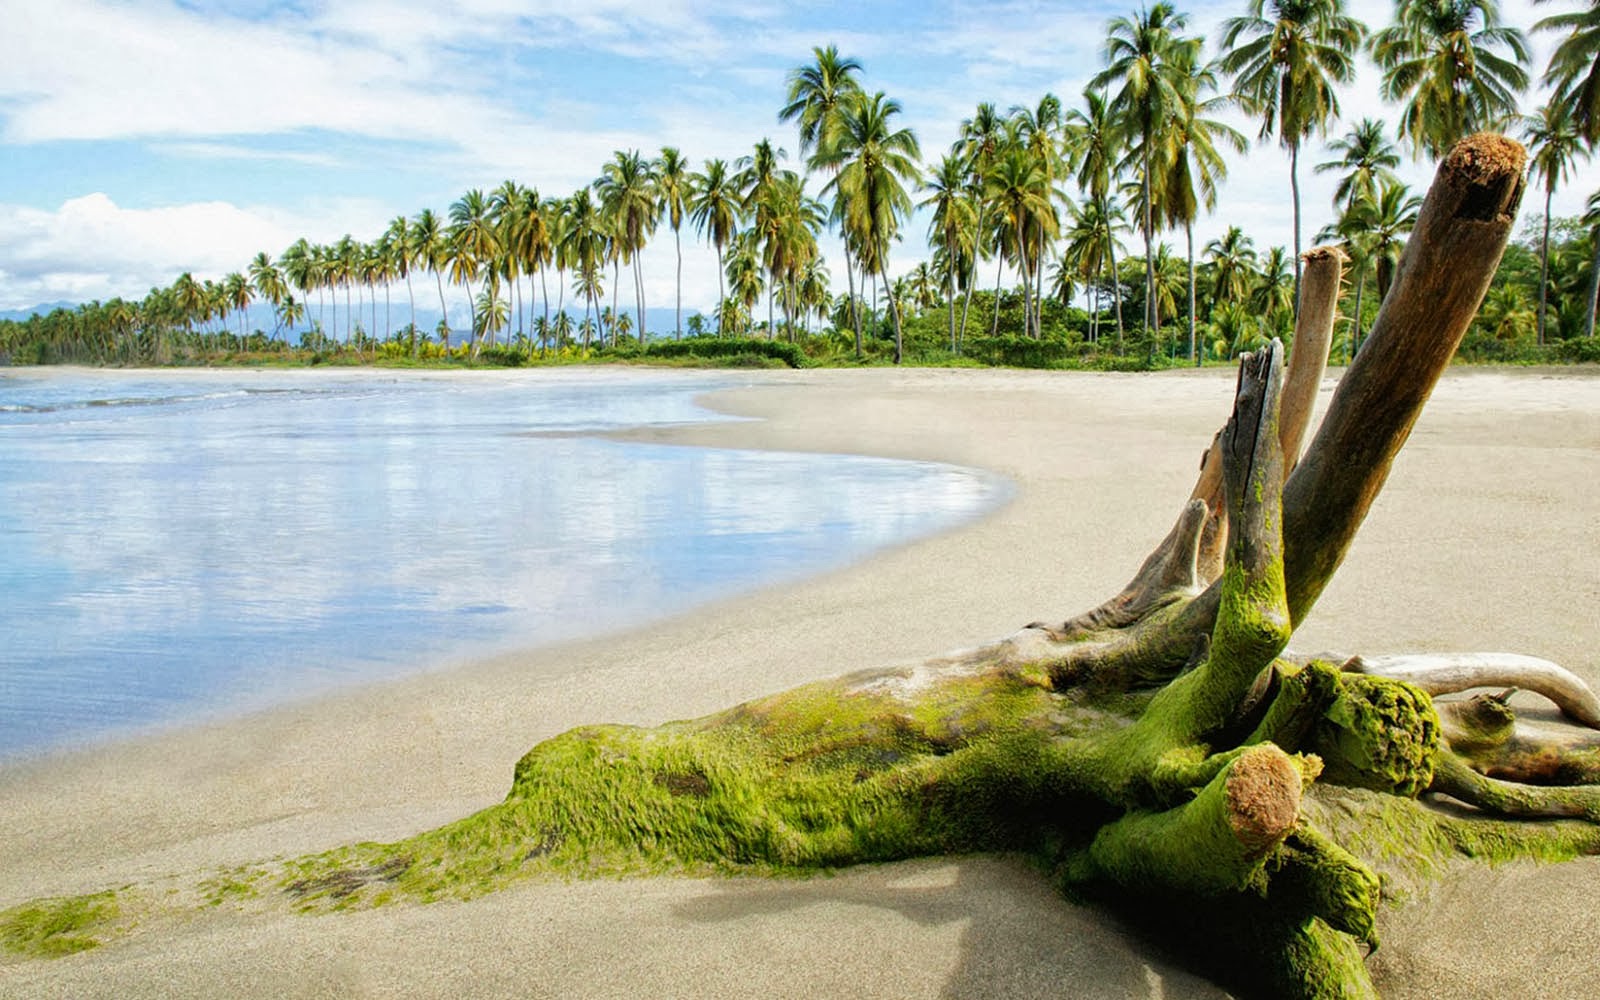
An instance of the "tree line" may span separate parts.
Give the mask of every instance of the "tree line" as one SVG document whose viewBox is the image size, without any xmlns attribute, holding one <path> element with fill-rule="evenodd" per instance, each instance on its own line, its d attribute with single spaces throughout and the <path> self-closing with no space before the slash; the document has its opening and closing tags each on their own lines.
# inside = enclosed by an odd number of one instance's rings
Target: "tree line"
<svg viewBox="0 0 1600 1000">
<path fill-rule="evenodd" d="M 1530 181 L 1545 196 L 1536 272 L 1514 251 L 1468 343 L 1497 358 L 1526 355 L 1551 342 L 1592 337 L 1600 256 L 1600 190 L 1579 220 L 1551 220 L 1551 197 L 1600 143 L 1600 0 L 1535 23 L 1558 42 L 1541 78 L 1551 97 L 1530 116 L 1518 110 L 1534 76 L 1526 37 L 1502 22 L 1494 0 L 1398 0 L 1393 23 L 1375 31 L 1345 13 L 1343 0 L 1251 0 L 1243 15 L 1223 21 L 1214 59 L 1179 10 L 1165 0 L 1107 23 L 1103 65 L 1073 108 L 1048 93 L 1032 106 L 978 105 L 950 149 L 928 163 L 898 101 L 864 85 L 862 64 L 828 45 L 790 73 L 778 120 L 798 129 L 797 170 L 769 137 L 732 162 L 708 158 L 697 170 L 679 149 L 617 151 L 591 185 L 551 198 L 510 179 L 491 191 L 469 190 L 441 216 L 430 209 L 394 218 L 372 241 L 296 242 L 214 282 L 186 273 L 138 301 L 96 302 L 0 327 L 0 354 L 16 360 L 142 363 L 288 351 L 291 331 L 304 351 L 353 357 L 496 359 L 639 345 L 668 331 L 648 331 L 641 252 L 664 227 L 672 231 L 677 273 L 673 338 L 682 338 L 683 228 L 715 252 L 720 288 L 711 317 L 689 316 L 689 332 L 813 341 L 813 322 L 840 353 L 905 358 L 907 328 L 919 357 L 963 354 L 971 336 L 1043 342 L 1147 360 L 1226 357 L 1293 330 L 1302 248 L 1301 149 L 1340 123 L 1339 96 L 1365 55 L 1382 71 L 1382 97 L 1398 107 L 1393 134 L 1371 118 L 1347 126 L 1312 170 L 1335 174 L 1335 221 L 1313 238 L 1340 245 L 1351 260 L 1342 337 L 1351 353 L 1386 292 L 1421 200 L 1394 175 L 1403 152 L 1436 160 L 1459 138 L 1484 128 L 1513 132 L 1530 146 Z M 1228 107 L 1239 107 L 1288 157 L 1294 245 L 1262 248 L 1236 226 L 1197 251 L 1192 231 L 1201 211 L 1214 211 L 1230 157 L 1246 154 L 1250 139 L 1218 117 Z M 929 209 L 928 260 L 896 278 L 889 262 L 917 207 Z M 818 244 L 826 231 L 842 240 L 845 290 L 838 292 Z M 433 331 L 418 328 L 417 295 L 436 299 L 441 317 Z M 245 330 L 252 304 L 271 308 L 272 330 Z M 457 332 L 449 322 L 451 300 L 466 302 L 470 326 Z M 1181 257 L 1162 236 L 1183 234 Z"/>
</svg>

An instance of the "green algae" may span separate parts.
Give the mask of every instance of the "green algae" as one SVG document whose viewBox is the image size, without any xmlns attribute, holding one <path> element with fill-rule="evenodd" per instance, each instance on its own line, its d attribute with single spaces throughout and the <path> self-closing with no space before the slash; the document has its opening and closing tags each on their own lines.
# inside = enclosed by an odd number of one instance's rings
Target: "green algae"
<svg viewBox="0 0 1600 1000">
<path fill-rule="evenodd" d="M 38 900 L 0 912 L 0 942 L 7 950 L 22 956 L 38 958 L 57 958 L 98 947 L 103 941 L 90 932 L 104 933 L 120 914 L 115 892 L 107 891 L 93 894 Z"/>
</svg>

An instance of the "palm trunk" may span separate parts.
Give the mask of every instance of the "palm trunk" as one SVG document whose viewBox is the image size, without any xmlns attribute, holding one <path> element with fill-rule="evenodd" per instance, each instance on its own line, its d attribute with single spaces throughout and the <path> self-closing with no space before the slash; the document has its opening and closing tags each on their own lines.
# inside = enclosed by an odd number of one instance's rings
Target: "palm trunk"
<svg viewBox="0 0 1600 1000">
<path fill-rule="evenodd" d="M 1145 283 L 1146 300 L 1144 314 L 1147 333 L 1151 338 L 1152 358 L 1155 348 L 1155 335 L 1160 323 L 1155 311 L 1155 302 L 1153 256 L 1153 225 L 1151 167 L 1149 151 L 1151 138 L 1147 133 L 1144 138 L 1143 173 L 1144 202 L 1143 209 L 1143 232 L 1146 268 Z"/>
<path fill-rule="evenodd" d="M 991 337 L 998 335 L 998 325 L 1000 310 L 1000 284 L 1004 261 L 1003 254 L 997 254 L 997 270 L 995 286 L 995 305 L 992 322 Z"/>
<path fill-rule="evenodd" d="M 416 323 L 416 312 L 413 287 L 409 274 L 409 264 L 405 276 L 408 292 L 408 299 L 410 307 L 410 354 L 413 359 L 416 358 L 418 341 Z"/>
<path fill-rule="evenodd" d="M 642 350 L 647 337 L 645 314 L 645 300 L 640 255 L 640 251 L 636 251 L 634 257 L 634 266 L 637 304 L 636 327 L 638 342 Z"/>
<path fill-rule="evenodd" d="M 855 355 L 858 361 L 863 358 L 863 340 L 860 316 L 855 293 L 853 265 L 849 249 L 848 238 L 845 239 L 844 248 L 850 307 L 855 336 Z"/>
<path fill-rule="evenodd" d="M 1109 220 L 1107 220 L 1107 252 L 1110 278 L 1112 286 L 1117 335 L 1118 354 L 1123 350 L 1124 328 L 1120 282 L 1116 264 L 1115 251 L 1115 241 L 1109 227 Z M 1108 198 L 1102 205 L 1103 217 L 1108 208 Z"/>
<path fill-rule="evenodd" d="M 1193 227 L 1192 220 L 1186 220 L 1185 226 L 1186 230 L 1188 274 L 1188 329 L 1190 361 L 1196 366 L 1200 366 L 1200 358 L 1197 352 L 1196 335 L 1196 272 L 1194 254 Z"/>
<path fill-rule="evenodd" d="M 724 309 L 723 307 L 726 300 L 725 285 L 725 273 L 722 250 L 722 245 L 718 242 L 715 246 L 718 261 L 719 295 L 716 311 L 718 337 L 721 338 L 724 334 L 722 323 Z M 859 336 L 858 338 L 858 356 L 859 354 Z"/>
<path fill-rule="evenodd" d="M 882 279 L 885 292 L 889 299 L 894 322 L 895 336 L 895 351 L 894 364 L 901 365 L 903 358 L 903 348 L 901 318 L 898 302 L 886 271 L 886 253 L 880 260 L 879 273 Z"/>
<path fill-rule="evenodd" d="M 1541 262 L 1537 319 L 1537 344 L 1543 346 L 1546 342 L 1546 322 L 1547 310 L 1550 214 L 1553 192 L 1553 184 L 1547 185 L 1541 251 Z"/>
<path fill-rule="evenodd" d="M 440 299 L 441 307 L 441 322 L 444 324 L 445 330 L 448 330 L 448 316 L 446 302 L 442 284 L 442 275 L 436 268 L 434 271 Z"/>
<path fill-rule="evenodd" d="M 1593 246 L 1591 265 L 1591 273 L 1586 305 L 1585 336 L 1593 339 L 1595 335 L 1597 299 L 1600 299 L 1600 226 L 1590 233 Z"/>
<path fill-rule="evenodd" d="M 1350 343 L 1348 347 L 1349 359 L 1353 360 L 1355 353 L 1359 346 L 1362 329 L 1362 302 L 1366 273 L 1366 266 L 1364 261 L 1359 270 L 1355 300 Z"/>
<path fill-rule="evenodd" d="M 1300 194 L 1298 180 L 1298 159 L 1299 143 L 1297 139 L 1290 143 L 1291 163 L 1291 182 L 1293 209 L 1294 271 L 1294 283 L 1292 303 L 1294 316 L 1297 320 L 1300 306 L 1300 290 L 1302 265 L 1301 258 L 1301 219 Z"/>
<path fill-rule="evenodd" d="M 681 236 L 679 229 L 675 225 L 674 229 L 677 264 L 676 279 L 677 291 L 675 329 L 675 339 L 682 340 L 681 293 L 681 275 L 682 269 Z"/>
<path fill-rule="evenodd" d="M 955 316 L 953 307 L 955 282 L 956 265 L 953 242 L 947 238 L 947 317 L 952 353 L 958 353 L 956 338 Z"/>
<path fill-rule="evenodd" d="M 983 229 L 983 211 L 981 203 L 974 230 L 973 260 L 969 272 L 968 280 L 964 295 L 964 303 L 959 336 L 958 353 L 960 348 L 960 343 L 964 343 L 964 339 L 972 295 L 976 285 L 977 271 L 981 259 L 980 246 Z"/>
</svg>

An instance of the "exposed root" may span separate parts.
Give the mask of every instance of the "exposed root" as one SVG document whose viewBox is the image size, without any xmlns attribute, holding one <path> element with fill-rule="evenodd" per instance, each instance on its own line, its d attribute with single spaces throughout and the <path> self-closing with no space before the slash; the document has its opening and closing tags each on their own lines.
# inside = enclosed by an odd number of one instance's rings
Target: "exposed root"
<svg viewBox="0 0 1600 1000">
<path fill-rule="evenodd" d="M 1553 662 L 1535 657 L 1509 653 L 1458 653 L 1454 654 L 1417 654 L 1353 657 L 1345 662 L 1344 669 L 1351 672 L 1382 676 L 1408 681 L 1432 695 L 1447 694 L 1488 687 L 1514 687 L 1538 693 L 1550 699 L 1569 717 L 1591 728 L 1600 729 L 1600 699 L 1581 678 Z"/>
</svg>

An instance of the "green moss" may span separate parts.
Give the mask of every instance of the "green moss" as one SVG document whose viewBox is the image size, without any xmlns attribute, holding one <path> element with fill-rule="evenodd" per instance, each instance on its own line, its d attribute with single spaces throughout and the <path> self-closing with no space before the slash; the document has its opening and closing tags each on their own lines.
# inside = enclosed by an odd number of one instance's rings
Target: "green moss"
<svg viewBox="0 0 1600 1000">
<path fill-rule="evenodd" d="M 118 912 L 116 894 L 108 891 L 95 894 L 39 900 L 0 913 L 0 942 L 7 950 L 29 957 L 56 958 L 98 947 L 102 941 L 86 932 L 104 928 L 117 918 Z"/>
<path fill-rule="evenodd" d="M 1368 788 L 1412 798 L 1428 787 L 1433 775 L 1433 762 L 1439 746 L 1440 723 L 1429 696 L 1411 684 L 1386 678 L 1354 674 L 1342 674 L 1339 693 L 1312 728 L 1308 749 L 1324 758 L 1324 779 L 1336 784 Z"/>
</svg>

